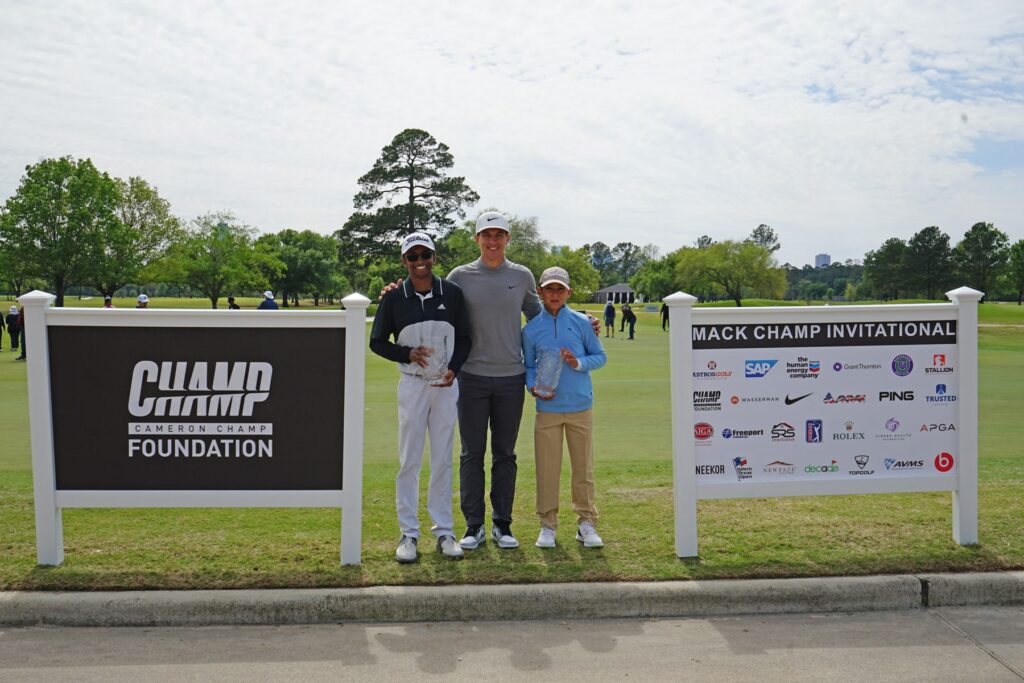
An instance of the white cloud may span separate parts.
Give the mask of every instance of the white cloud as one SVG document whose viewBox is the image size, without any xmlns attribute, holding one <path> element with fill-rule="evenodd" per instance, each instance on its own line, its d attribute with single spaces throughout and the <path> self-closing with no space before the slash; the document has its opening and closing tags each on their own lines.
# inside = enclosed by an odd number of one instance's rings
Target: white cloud
<svg viewBox="0 0 1024 683">
<path fill-rule="evenodd" d="M 222 207 L 266 231 L 290 227 L 332 231 L 348 217 L 357 181 L 387 142 L 404 127 L 423 127 L 452 148 L 459 173 L 481 194 L 481 205 L 539 217 L 543 234 L 555 242 L 654 242 L 667 251 L 705 234 L 739 238 L 764 221 L 782 235 L 781 259 L 801 265 L 823 250 L 837 259 L 858 258 L 887 238 L 937 223 L 956 240 L 974 220 L 991 220 L 1015 239 L 1023 238 L 1020 169 L 991 174 L 963 159 L 978 139 L 1024 140 L 1024 12 L 1015 1 L 976 4 L 869 3 L 544 3 L 507 5 L 461 2 L 419 5 L 404 3 L 91 3 L 70 1 L 9 6 L 0 27 L 0 95 L 4 103 L 4 134 L 0 149 L 0 195 L 12 194 L 25 165 L 53 155 L 88 156 L 113 175 L 143 175 L 186 217 Z"/>
</svg>

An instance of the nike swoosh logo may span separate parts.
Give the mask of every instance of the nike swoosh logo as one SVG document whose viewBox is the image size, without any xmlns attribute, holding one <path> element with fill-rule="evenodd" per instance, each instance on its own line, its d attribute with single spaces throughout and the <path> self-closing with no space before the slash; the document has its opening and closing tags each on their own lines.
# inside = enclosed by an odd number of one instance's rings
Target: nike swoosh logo
<svg viewBox="0 0 1024 683">
<path fill-rule="evenodd" d="M 512 289 L 518 286 L 515 285 L 508 285 L 509 290 L 510 289 Z"/>
<path fill-rule="evenodd" d="M 786 405 L 791 405 L 813 394 L 812 392 L 796 398 L 791 399 L 787 394 L 784 401 Z"/>
</svg>

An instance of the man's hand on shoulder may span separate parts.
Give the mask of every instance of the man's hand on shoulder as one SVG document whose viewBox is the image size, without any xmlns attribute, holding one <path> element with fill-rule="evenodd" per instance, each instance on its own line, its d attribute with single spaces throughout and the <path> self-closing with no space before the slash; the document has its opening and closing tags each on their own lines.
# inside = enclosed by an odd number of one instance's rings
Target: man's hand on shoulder
<svg viewBox="0 0 1024 683">
<path fill-rule="evenodd" d="M 380 293 L 378 300 L 382 299 L 384 295 L 393 290 L 401 286 L 404 280 L 400 278 L 395 281 L 396 282 L 386 284 Z"/>
</svg>

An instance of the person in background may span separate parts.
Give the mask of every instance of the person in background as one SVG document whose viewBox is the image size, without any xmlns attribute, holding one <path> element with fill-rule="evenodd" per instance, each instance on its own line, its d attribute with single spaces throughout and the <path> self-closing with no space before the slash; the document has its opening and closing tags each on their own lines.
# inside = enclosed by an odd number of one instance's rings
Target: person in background
<svg viewBox="0 0 1024 683">
<path fill-rule="evenodd" d="M 17 356 L 15 360 L 25 360 L 27 350 L 25 332 L 25 319 L 24 306 L 18 309 L 17 326 L 19 332 L 21 352 L 19 356 Z"/>
<path fill-rule="evenodd" d="M 143 309 L 148 308 L 148 303 L 149 299 L 147 295 L 143 293 L 138 295 L 137 299 L 137 303 L 135 308 L 139 309 Z"/>
<path fill-rule="evenodd" d="M 588 548 L 602 548 L 603 542 L 595 528 L 598 516 L 595 501 L 593 453 L 593 390 L 590 372 L 605 365 L 607 358 L 599 339 L 593 335 L 586 317 L 568 308 L 566 302 L 571 293 L 568 271 L 558 267 L 545 269 L 540 278 L 538 291 L 545 310 L 527 323 L 523 330 L 523 346 L 527 388 L 536 399 L 535 446 L 537 493 L 536 511 L 540 519 L 540 533 L 535 545 L 541 548 L 555 548 L 558 517 L 563 440 L 568 444 L 571 472 L 571 495 L 578 526 L 576 540 Z M 553 394 L 537 392 L 539 349 L 560 354 L 563 365 Z"/>
<path fill-rule="evenodd" d="M 666 331 L 669 326 L 669 309 L 663 301 L 660 311 L 662 327 L 663 331 Z"/>
<path fill-rule="evenodd" d="M 112 297 L 108 295 L 104 296 L 103 308 L 108 309 L 116 308 L 115 307 L 112 302 Z"/>
<path fill-rule="evenodd" d="M 2 347 L 3 333 L 6 328 L 6 324 L 4 318 L 0 315 L 0 351 L 2 351 Z M 12 340 L 12 350 L 14 349 L 13 338 Z"/>
<path fill-rule="evenodd" d="M 603 314 L 606 334 L 606 339 L 610 336 L 614 339 L 614 329 L 616 314 L 614 305 L 610 298 L 606 303 Z"/>
<path fill-rule="evenodd" d="M 235 299 L 232 295 L 227 298 L 228 308 L 230 310 L 240 310 L 240 306 L 235 303 Z"/>
<path fill-rule="evenodd" d="M 631 306 L 627 303 L 622 306 L 623 316 L 623 324 L 628 325 L 629 331 L 628 340 L 634 340 L 634 330 L 637 319 L 636 315 L 633 311 Z"/>
<path fill-rule="evenodd" d="M 7 314 L 5 320 L 7 329 L 10 339 L 10 345 L 12 351 L 19 349 L 19 338 L 20 334 L 19 315 L 17 306 L 12 305 Z"/>
<path fill-rule="evenodd" d="M 274 295 L 272 291 L 268 290 L 263 293 L 263 301 L 257 306 L 257 310 L 278 310 L 278 305 L 274 299 Z"/>
</svg>

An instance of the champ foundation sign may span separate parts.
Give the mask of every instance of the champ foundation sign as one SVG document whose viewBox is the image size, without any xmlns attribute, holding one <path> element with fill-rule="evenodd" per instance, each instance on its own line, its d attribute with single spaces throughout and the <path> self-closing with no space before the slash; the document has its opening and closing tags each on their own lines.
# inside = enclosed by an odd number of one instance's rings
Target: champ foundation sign
<svg viewBox="0 0 1024 683">
<path fill-rule="evenodd" d="M 345 312 L 54 309 L 51 295 L 35 291 L 20 298 L 26 309 L 31 434 L 39 564 L 55 565 L 63 561 L 62 507 L 341 507 L 343 514 L 340 560 L 346 565 L 360 563 L 365 342 L 365 311 L 369 300 L 356 294 L 345 299 Z"/>
<path fill-rule="evenodd" d="M 977 303 L 982 293 L 963 287 L 948 293 L 952 304 L 730 309 L 693 309 L 694 297 L 680 293 L 667 298 L 671 319 L 672 400 L 677 556 L 697 555 L 696 506 L 697 499 L 933 491 L 953 491 L 953 537 L 962 544 L 977 543 Z"/>
</svg>

